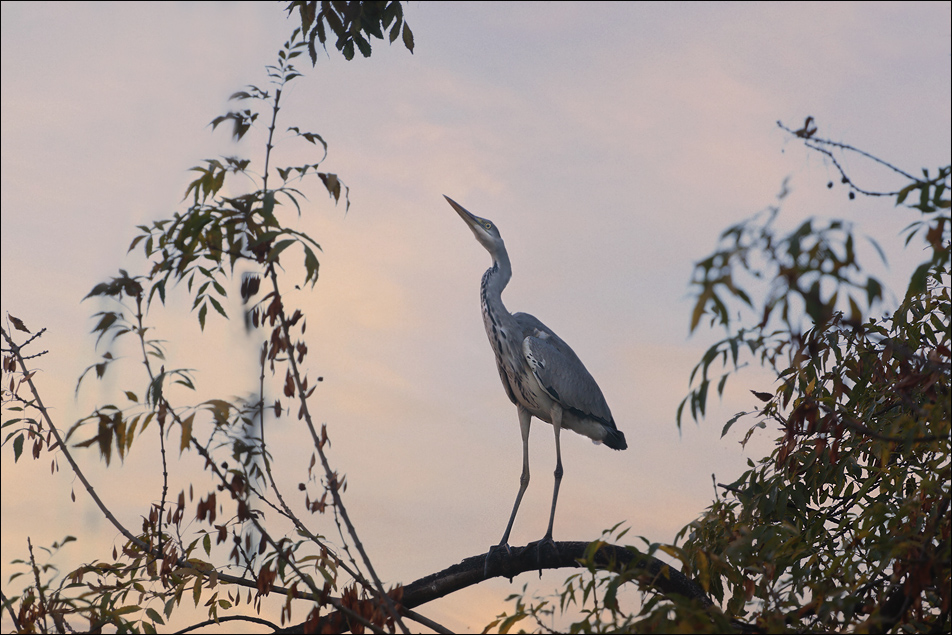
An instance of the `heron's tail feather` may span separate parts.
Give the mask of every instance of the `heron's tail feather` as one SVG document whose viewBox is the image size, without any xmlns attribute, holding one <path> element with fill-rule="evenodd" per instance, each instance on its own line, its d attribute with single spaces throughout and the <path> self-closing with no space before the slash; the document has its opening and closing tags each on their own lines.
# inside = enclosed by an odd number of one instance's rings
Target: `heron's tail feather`
<svg viewBox="0 0 952 635">
<path fill-rule="evenodd" d="M 628 448 L 624 433 L 614 428 L 607 428 L 607 434 L 603 441 L 603 443 L 608 447 L 617 450 L 624 450 Z"/>
</svg>

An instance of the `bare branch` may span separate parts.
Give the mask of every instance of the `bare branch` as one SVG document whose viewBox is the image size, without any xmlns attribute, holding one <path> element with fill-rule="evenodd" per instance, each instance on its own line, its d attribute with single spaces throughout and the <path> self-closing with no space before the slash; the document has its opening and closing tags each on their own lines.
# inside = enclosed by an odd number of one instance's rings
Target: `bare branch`
<svg viewBox="0 0 952 635">
<path fill-rule="evenodd" d="M 411 609 L 494 577 L 513 578 L 523 573 L 545 569 L 579 568 L 591 543 L 582 541 L 563 541 L 554 543 L 555 547 L 530 545 L 512 548 L 510 553 L 494 552 L 487 563 L 485 553 L 469 557 L 443 570 L 421 578 L 405 586 L 399 608 L 405 615 Z M 594 562 L 597 568 L 606 570 L 633 569 L 643 571 L 637 579 L 666 596 L 673 595 L 692 600 L 712 614 L 720 614 L 720 610 L 698 584 L 665 562 L 620 546 L 603 543 L 594 554 Z M 318 632 L 324 624 L 337 624 L 340 620 L 333 614 L 321 617 Z M 304 633 L 304 624 L 300 624 L 278 631 L 282 633 Z M 750 632 L 751 626 L 736 621 L 737 628 Z"/>
<path fill-rule="evenodd" d="M 208 620 L 191 625 L 183 629 L 176 631 L 176 633 L 181 634 L 187 633 L 204 627 L 218 624 L 230 621 L 244 621 L 262 625 L 270 628 L 275 631 L 279 631 L 279 626 L 267 620 L 252 616 L 242 616 L 226 616 L 220 617 L 214 620 Z"/>
<path fill-rule="evenodd" d="M 882 192 L 864 190 L 856 185 L 850 178 L 831 151 L 822 146 L 826 146 L 856 153 L 864 157 L 882 165 L 902 176 L 910 180 L 918 183 L 922 181 L 897 167 L 869 153 L 850 145 L 826 139 L 815 137 L 816 128 L 809 129 L 809 124 L 813 119 L 809 116 L 807 125 L 799 131 L 792 130 L 777 120 L 777 125 L 783 130 L 795 136 L 804 140 L 804 145 L 827 156 L 840 173 L 842 183 L 847 184 L 853 190 L 863 195 L 876 197 L 885 196 L 897 196 L 901 190 Z"/>
<path fill-rule="evenodd" d="M 328 487 L 334 500 L 335 508 L 339 511 L 351 537 L 377 589 L 378 593 L 391 615 L 404 633 L 410 633 L 398 615 L 392 600 L 385 590 L 360 540 L 341 499 L 336 475 L 331 468 L 323 448 L 323 444 L 317 433 L 308 407 L 307 394 L 293 353 L 289 353 L 288 358 L 295 387 L 301 403 L 301 413 L 311 435 L 314 445 L 317 450 L 328 481 Z M 282 308 L 278 313 L 283 336 L 290 352 L 292 344 L 287 316 Z M 273 266 L 270 269 L 270 276 L 275 295 L 280 298 L 280 292 L 276 273 Z"/>
</svg>

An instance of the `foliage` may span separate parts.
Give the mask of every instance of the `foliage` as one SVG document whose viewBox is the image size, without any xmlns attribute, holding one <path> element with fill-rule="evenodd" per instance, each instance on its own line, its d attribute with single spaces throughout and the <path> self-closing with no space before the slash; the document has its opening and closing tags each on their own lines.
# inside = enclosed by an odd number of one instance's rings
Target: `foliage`
<svg viewBox="0 0 952 635">
<path fill-rule="evenodd" d="M 248 87 L 230 97 L 239 107 L 212 120 L 242 142 L 266 114 L 263 167 L 237 155 L 204 160 L 186 190 L 183 211 L 140 228 L 129 249 L 141 251 L 151 265 L 143 276 L 120 272 L 88 293 L 115 304 L 95 315 L 97 343 L 135 342 L 146 379 L 136 390 L 123 390 L 123 404 L 104 404 L 62 434 L 41 399 L 28 364 L 39 336 L 11 315 L 12 328 L 30 336 L 19 345 L 4 327 L 4 439 L 18 460 L 28 448 L 34 460 L 50 452 L 55 470 L 62 458 L 125 542 L 111 554 L 62 576 L 29 547 L 29 558 L 14 560 L 12 579 L 30 580 L 19 597 L 2 600 L 18 630 L 162 631 L 184 600 L 206 610 L 210 623 L 242 618 L 276 628 L 270 621 L 240 615 L 247 604 L 260 612 L 263 598 L 278 592 L 286 599 L 279 620 L 288 624 L 298 600 L 306 603 L 305 630 L 407 630 L 403 616 L 440 628 L 400 606 L 403 588 L 383 589 L 344 506 L 345 479 L 327 461 L 328 431 L 315 426 L 310 408 L 315 385 L 306 374 L 305 316 L 281 290 L 288 275 L 311 287 L 318 281 L 320 247 L 309 235 L 287 226 L 289 214 L 302 215 L 305 184 L 317 182 L 337 204 L 350 193 L 337 175 L 323 170 L 328 146 L 319 134 L 288 126 L 289 139 L 319 150 L 311 163 L 273 167 L 282 90 L 300 75 L 293 62 L 307 49 L 313 64 L 330 34 L 346 59 L 371 55 L 371 38 L 401 40 L 412 53 L 414 42 L 399 2 L 290 2 L 302 21 L 268 70 L 269 85 Z M 516 609 L 487 626 L 505 632 L 527 624 L 545 631 L 555 616 L 574 609 L 579 616 L 571 631 L 865 631 L 948 630 L 950 600 L 950 360 L 949 165 L 916 179 L 894 192 L 871 192 L 857 186 L 839 165 L 837 152 L 853 152 L 883 162 L 850 146 L 818 138 L 810 119 L 793 135 L 834 162 L 850 195 L 887 195 L 918 213 L 906 231 L 906 244 L 921 237 L 930 255 L 912 274 L 901 304 L 887 316 L 873 317 L 886 295 L 882 284 L 862 268 L 851 223 L 808 220 L 789 234 L 778 229 L 779 205 L 725 231 L 716 252 L 696 265 L 692 331 L 706 319 L 724 328 L 727 336 L 708 350 L 692 374 L 692 388 L 677 413 L 703 418 L 712 383 L 718 391 L 750 359 L 776 373 L 774 391 L 751 391 L 759 404 L 723 424 L 724 436 L 744 417 L 754 417 L 742 443 L 757 430 L 779 427 L 775 449 L 722 489 L 706 512 L 682 530 L 673 546 L 643 540 L 646 559 L 660 551 L 676 558 L 721 607 L 651 592 L 652 578 L 641 565 L 595 563 L 598 547 L 625 535 L 617 526 L 592 543 L 582 566 L 555 598 L 526 599 L 526 590 L 509 597 Z M 183 399 L 198 388 L 197 371 L 174 367 L 151 319 L 175 290 L 186 291 L 202 331 L 210 316 L 228 318 L 228 295 L 238 287 L 250 333 L 260 341 L 258 393 L 249 398 Z M 74 458 L 78 449 L 92 449 L 114 470 L 136 442 L 149 444 L 162 461 L 162 488 L 143 505 L 141 529 L 131 530 L 112 514 Z M 291 508 L 275 481 L 265 424 L 292 411 L 307 430 L 313 447 L 301 508 Z M 214 483 L 209 490 L 169 492 L 169 476 L 196 457 Z M 109 350 L 79 378 L 102 378 L 124 359 Z M 618 592 L 630 581 L 646 591 L 637 613 L 624 608 Z M 311 526 L 331 516 L 342 541 L 334 546 Z M 266 512 L 283 518 L 294 530 L 283 536 L 264 522 Z M 50 556 L 76 539 L 68 535 L 45 550 Z M 177 441 L 178 461 L 164 447 L 170 439 Z"/>
<path fill-rule="evenodd" d="M 728 614 L 750 620 L 765 630 L 946 630 L 950 603 L 950 401 L 949 182 L 950 166 L 944 166 L 933 179 L 928 172 L 893 194 L 902 206 L 913 192 L 920 193 L 911 208 L 920 214 L 907 230 L 906 245 L 920 233 L 931 256 L 913 272 L 903 301 L 895 311 L 883 318 L 865 317 L 882 295 L 882 286 L 873 277 L 864 277 L 855 257 L 850 226 L 837 220 L 821 227 L 809 220 L 787 237 L 779 237 L 755 219 L 727 230 L 722 237 L 723 248 L 697 265 L 695 283 L 699 289 L 694 325 L 700 312 L 707 312 L 730 336 L 710 349 L 698 365 L 702 377 L 688 398 L 695 418 L 703 414 L 708 369 L 717 358 L 732 372 L 743 365 L 739 358 L 745 351 L 776 373 L 778 385 L 772 393 L 752 391 L 761 404 L 750 413 L 741 413 L 725 424 L 722 435 L 743 415 L 756 419 L 742 440 L 744 444 L 755 430 L 776 424 L 781 432 L 773 452 L 736 479 L 701 517 L 678 534 L 685 541 L 678 553 L 685 565 L 718 601 L 726 600 Z M 753 327 L 736 324 L 726 303 L 737 300 L 751 307 L 750 295 L 731 280 L 739 271 L 770 282 L 770 289 L 758 311 L 761 321 Z M 799 301 L 811 323 L 804 333 L 789 305 Z M 853 149 L 811 136 L 805 141 L 809 147 Z M 848 316 L 838 306 L 845 294 Z M 861 190 L 845 177 L 852 193 Z M 738 237 L 756 235 L 749 243 Z M 754 268 L 755 258 L 767 266 Z"/>
<path fill-rule="evenodd" d="M 952 514 L 950 510 L 950 328 L 952 321 L 950 277 L 949 165 L 917 179 L 849 145 L 817 138 L 809 120 L 801 131 L 787 130 L 840 165 L 834 152 L 856 152 L 890 167 L 911 181 L 895 192 L 867 192 L 842 173 L 849 195 L 887 195 L 918 214 L 905 231 L 907 245 L 919 235 L 929 256 L 912 274 L 903 301 L 890 314 L 877 318 L 870 315 L 884 297 L 883 285 L 860 266 L 852 224 L 847 221 L 810 219 L 786 235 L 775 227 L 779 205 L 725 230 L 715 253 L 696 264 L 693 282 L 697 300 L 691 319 L 692 331 L 707 317 L 728 334 L 706 352 L 692 374 L 692 390 L 678 409 L 677 423 L 687 411 L 696 420 L 703 418 L 712 383 L 720 395 L 728 379 L 751 360 L 775 373 L 777 385 L 773 391 L 751 390 L 756 407 L 725 422 L 722 437 L 743 417 L 754 419 L 741 442 L 745 445 L 755 431 L 775 427 L 780 431 L 773 451 L 731 482 L 700 517 L 679 531 L 675 545 L 652 545 L 680 560 L 684 573 L 699 582 L 731 620 L 671 597 L 646 595 L 638 614 L 613 611 L 610 600 L 625 571 L 569 577 L 560 596 L 526 601 L 525 593 L 512 596 L 516 611 L 490 625 L 508 629 L 517 619 L 534 618 L 538 632 L 547 630 L 540 617 L 563 611 L 582 588 L 581 621 L 572 624 L 571 632 L 643 631 L 842 632 L 949 631 Z"/>
<path fill-rule="evenodd" d="M 316 63 L 317 55 L 316 41 L 326 50 L 329 28 L 337 38 L 335 45 L 348 61 L 354 58 L 355 47 L 365 57 L 371 57 L 370 37 L 384 39 L 388 30 L 387 38 L 391 44 L 400 36 L 405 47 L 412 53 L 414 48 L 413 34 L 403 17 L 403 6 L 398 0 L 384 1 L 304 1 L 299 0 L 288 3 L 287 10 L 290 15 L 297 8 L 301 22 L 301 29 L 307 44 L 312 64 Z"/>
<path fill-rule="evenodd" d="M 185 192 L 184 210 L 140 228 L 128 251 L 140 249 L 149 263 L 148 274 L 131 276 L 127 271 L 94 287 L 87 297 L 102 297 L 113 306 L 96 314 L 97 344 L 134 340 L 145 375 L 144 388 L 123 390 L 124 403 L 102 405 L 62 434 L 46 409 L 26 364 L 31 357 L 24 352 L 43 331 L 18 346 L 5 328 L 4 372 L 11 375 L 9 390 L 3 390 L 5 443 L 12 443 L 17 461 L 29 439 L 34 459 L 46 452 L 65 458 L 95 503 L 126 539 L 120 549 L 63 576 L 35 559 L 15 561 L 34 579 L 20 597 L 3 601 L 18 630 L 48 630 L 51 617 L 57 630 L 97 630 L 109 625 L 121 632 L 162 630 L 183 601 L 204 607 L 211 622 L 242 618 L 278 628 L 269 621 L 242 616 L 244 603 L 260 612 L 262 599 L 273 592 L 286 596 L 280 622 L 290 621 L 295 600 L 307 600 L 307 628 L 406 629 L 396 609 L 401 589 L 383 589 L 341 499 L 347 481 L 328 464 L 328 430 L 314 426 L 309 399 L 317 386 L 306 373 L 305 317 L 278 285 L 302 262 L 302 283 L 313 286 L 318 279 L 320 246 L 309 236 L 286 225 L 289 218 L 303 213 L 304 185 L 318 181 L 334 202 L 348 201 L 348 189 L 335 174 L 321 170 L 328 148 L 321 135 L 291 126 L 279 142 L 276 133 L 283 89 L 301 75 L 293 63 L 308 46 L 297 28 L 267 70 L 269 82 L 264 88 L 251 86 L 230 96 L 239 107 L 212 120 L 213 129 L 226 124 L 237 142 L 255 128 L 261 112 L 271 115 L 264 135 L 263 167 L 257 172 L 251 159 L 233 156 L 204 160 Z M 182 396 L 198 390 L 195 370 L 173 367 L 150 319 L 171 292 L 185 289 L 202 331 L 211 312 L 227 319 L 227 295 L 239 286 L 250 335 L 260 342 L 258 393 L 249 398 L 212 398 L 189 404 Z M 99 497 L 73 457 L 78 448 L 94 448 L 108 465 L 124 460 L 133 444 L 147 439 L 162 461 L 162 489 L 145 498 L 141 530 L 126 528 Z M 314 445 L 307 477 L 299 485 L 305 505 L 294 510 L 272 476 L 273 454 L 266 441 L 267 422 L 294 411 Z M 312 163 L 271 168 L 280 141 L 304 143 L 319 150 Z M 81 375 L 102 378 L 125 359 L 109 351 Z M 205 493 L 187 470 L 195 454 L 215 484 Z M 333 546 L 311 524 L 330 515 L 342 542 Z M 264 523 L 265 509 L 285 520 L 294 532 L 283 537 Z M 183 470 L 192 485 L 176 493 L 169 492 L 169 475 Z M 166 441 L 176 439 L 178 461 L 166 451 Z M 11 316 L 14 328 L 29 333 L 27 326 Z M 136 376 L 123 368 L 124 381 Z"/>
<path fill-rule="evenodd" d="M 638 632 L 643 631 L 680 633 L 711 629 L 712 623 L 722 630 L 730 629 L 730 621 L 719 611 L 694 582 L 672 570 L 670 565 L 654 557 L 655 552 L 668 550 L 667 546 L 640 539 L 648 549 L 644 552 L 633 546 L 614 547 L 629 531 L 619 523 L 602 533 L 601 539 L 590 542 L 575 563 L 584 571 L 568 576 L 560 593 L 551 597 L 534 597 L 527 601 L 526 587 L 506 599 L 514 604 L 513 614 L 503 613 L 485 627 L 483 633 L 494 629 L 504 634 L 520 623 L 533 625 L 536 632 L 558 632 L 557 617 L 571 612 L 575 619 L 567 629 L 573 633 Z M 667 605 L 681 607 L 691 613 L 691 619 L 682 618 L 677 620 L 661 611 L 644 620 L 624 606 L 628 599 L 621 596 L 624 586 L 632 581 L 643 589 L 657 593 L 645 603 L 645 607 L 653 607 L 665 600 Z M 559 543 L 560 552 L 572 543 Z"/>
</svg>

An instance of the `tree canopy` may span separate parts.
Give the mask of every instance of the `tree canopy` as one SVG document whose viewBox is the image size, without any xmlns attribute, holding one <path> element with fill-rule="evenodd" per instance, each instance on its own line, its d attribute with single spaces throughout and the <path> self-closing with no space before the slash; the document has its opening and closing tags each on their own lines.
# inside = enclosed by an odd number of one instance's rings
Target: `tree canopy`
<svg viewBox="0 0 952 635">
<path fill-rule="evenodd" d="M 703 354 L 676 419 L 703 419 L 710 398 L 752 362 L 776 376 L 775 386 L 751 386 L 751 408 L 720 424 L 725 435 L 775 434 L 773 452 L 716 485 L 716 499 L 669 544 L 643 537 L 637 546 L 620 545 L 627 531 L 618 525 L 589 543 L 557 543 L 556 550 L 479 554 L 424 578 L 387 589 L 378 576 L 345 505 L 346 478 L 328 459 L 331 432 L 314 419 L 312 395 L 320 378 L 308 367 L 307 316 L 295 303 L 294 285 L 309 288 L 318 282 L 320 245 L 288 221 L 308 211 L 301 201 L 310 188 L 325 193 L 334 204 L 349 205 L 349 188 L 325 166 L 329 148 L 321 134 L 285 124 L 281 114 L 283 91 L 303 74 L 296 66 L 306 51 L 314 64 L 329 38 L 346 59 L 370 55 L 373 38 L 415 46 L 399 2 L 291 2 L 286 10 L 301 21 L 268 69 L 268 85 L 247 87 L 231 95 L 233 108 L 211 120 L 241 142 L 254 128 L 263 133 L 263 163 L 235 155 L 208 159 L 193 168 L 180 211 L 139 228 L 129 247 L 149 262 L 141 274 L 122 270 L 86 295 L 111 303 L 96 315 L 95 335 L 108 349 L 79 380 L 122 372 L 122 391 L 68 429 L 52 417 L 34 380 L 39 332 L 14 316 L 3 330 L 3 439 L 17 461 L 26 455 L 62 457 L 123 540 L 120 548 L 60 577 L 53 564 L 34 553 L 13 562 L 15 579 L 27 581 L 21 594 L 2 601 L 17 630 L 63 632 L 74 629 L 157 632 L 166 629 L 184 602 L 207 611 L 208 623 L 245 619 L 277 630 L 407 632 L 421 625 L 442 633 L 447 629 L 415 610 L 427 602 L 493 576 L 511 577 L 541 568 L 576 568 L 556 597 L 512 596 L 514 609 L 486 626 L 504 632 L 523 626 L 544 630 L 543 617 L 577 611 L 573 632 L 658 630 L 676 632 L 879 631 L 947 631 L 950 599 L 950 238 L 948 165 L 917 177 L 893 167 L 907 182 L 896 192 L 861 186 L 841 167 L 844 152 L 889 164 L 846 144 L 820 137 L 812 118 L 788 134 L 832 162 L 849 197 L 893 196 L 899 213 L 910 215 L 904 244 L 922 246 L 928 256 L 911 274 L 898 307 L 884 311 L 885 287 L 860 264 L 854 227 L 849 220 L 808 220 L 789 233 L 777 228 L 786 191 L 777 205 L 724 231 L 713 254 L 697 262 L 691 284 L 696 300 L 689 324 L 724 329 L 724 337 Z M 229 316 L 225 299 L 238 290 L 246 324 L 259 349 L 256 395 L 191 400 L 197 381 L 190 369 L 173 366 L 153 319 L 172 293 L 185 295 L 201 328 Z M 125 525 L 100 498 L 74 455 L 85 447 L 110 464 L 123 461 L 134 443 L 149 443 L 162 460 L 162 489 L 158 500 L 142 499 L 141 527 Z M 274 478 L 280 462 L 268 441 L 266 421 L 293 416 L 306 433 L 313 457 L 299 485 L 305 505 L 291 505 Z M 170 489 L 169 472 L 180 469 L 182 457 L 198 457 L 213 486 Z M 285 598 L 279 616 L 251 617 L 240 614 L 272 594 Z M 307 162 L 285 163 L 276 130 L 312 153 Z M 645 592 L 637 608 L 624 607 L 618 592 L 630 582 Z M 132 365 L 145 374 L 144 391 L 126 374 Z M 265 521 L 265 512 L 290 526 L 287 532 Z M 137 352 L 134 360 L 114 353 L 123 344 Z M 51 554 L 77 538 L 68 536 L 50 547 Z"/>
<path fill-rule="evenodd" d="M 752 421 L 740 442 L 765 429 L 777 431 L 772 452 L 726 483 L 716 482 L 717 497 L 703 513 L 679 532 L 675 544 L 661 544 L 642 537 L 647 553 L 663 552 L 681 561 L 683 574 L 698 583 L 724 612 L 673 596 L 648 596 L 638 611 L 624 611 L 614 599 L 618 585 L 645 573 L 628 567 L 600 575 L 590 561 L 590 578 L 572 575 L 557 598 L 533 599 L 515 595 L 515 610 L 496 621 L 508 628 L 521 619 L 532 617 L 541 631 L 542 618 L 577 604 L 584 616 L 571 631 L 762 632 L 943 632 L 949 629 L 952 515 L 950 511 L 950 333 L 950 165 L 916 177 L 849 145 L 818 137 L 811 116 L 800 130 L 783 129 L 832 161 L 851 200 L 859 196 L 894 196 L 898 212 L 910 216 L 903 244 L 922 245 L 929 257 L 913 271 L 899 307 L 877 318 L 885 288 L 857 261 L 856 238 L 851 221 L 809 219 L 787 234 L 776 228 L 780 203 L 722 232 L 716 252 L 696 263 L 692 283 L 696 301 L 691 320 L 692 331 L 706 321 L 725 330 L 725 337 L 707 350 L 691 375 L 692 389 L 678 410 L 678 425 L 687 414 L 700 422 L 714 390 L 721 395 L 729 378 L 751 363 L 767 368 L 776 378 L 776 387 L 750 389 L 752 407 L 723 423 L 722 436 L 735 434 L 739 421 Z M 857 154 L 884 164 L 909 180 L 895 192 L 861 188 L 840 166 L 836 152 Z"/>
</svg>

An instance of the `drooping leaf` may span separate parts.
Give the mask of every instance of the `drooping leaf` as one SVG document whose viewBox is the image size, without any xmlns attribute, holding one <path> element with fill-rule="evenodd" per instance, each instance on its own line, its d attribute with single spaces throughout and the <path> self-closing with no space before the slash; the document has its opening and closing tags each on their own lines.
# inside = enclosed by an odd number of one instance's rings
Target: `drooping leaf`
<svg viewBox="0 0 952 635">
<path fill-rule="evenodd" d="M 404 23 L 402 35 L 404 44 L 411 53 L 412 54 L 414 50 L 414 41 L 412 32 L 408 24 Z"/>
</svg>

